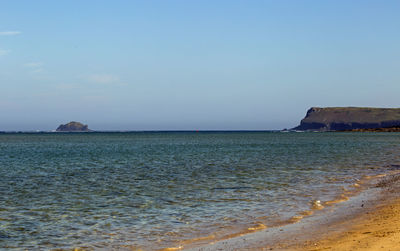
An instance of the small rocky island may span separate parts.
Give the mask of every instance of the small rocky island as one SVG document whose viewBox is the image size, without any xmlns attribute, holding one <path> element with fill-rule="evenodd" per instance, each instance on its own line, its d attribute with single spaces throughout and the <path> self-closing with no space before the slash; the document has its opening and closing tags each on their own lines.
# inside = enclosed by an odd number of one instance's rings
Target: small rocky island
<svg viewBox="0 0 400 251">
<path fill-rule="evenodd" d="M 79 122 L 78 122 L 73 121 L 66 124 L 62 124 L 55 130 L 58 132 L 90 132 L 93 131 L 89 129 L 88 126 L 89 125 L 85 125 Z"/>
<path fill-rule="evenodd" d="M 374 108 L 352 107 L 329 107 L 325 108 L 313 107 L 308 110 L 304 119 L 302 119 L 300 125 L 292 129 L 294 130 L 309 131 L 399 131 L 400 125 L 400 108 Z"/>
</svg>

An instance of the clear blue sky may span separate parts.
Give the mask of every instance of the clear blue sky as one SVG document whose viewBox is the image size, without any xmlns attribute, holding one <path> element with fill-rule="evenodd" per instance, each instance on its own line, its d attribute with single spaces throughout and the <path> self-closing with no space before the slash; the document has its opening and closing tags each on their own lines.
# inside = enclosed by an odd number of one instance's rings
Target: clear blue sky
<svg viewBox="0 0 400 251">
<path fill-rule="evenodd" d="M 72 120 L 81 121 L 98 130 L 211 129 L 279 129 L 296 126 L 310 106 L 355 106 L 400 107 L 400 1 L 338 1 L 233 1 L 115 1 L 10 1 L 0 3 L 0 130 L 49 130 Z"/>
</svg>

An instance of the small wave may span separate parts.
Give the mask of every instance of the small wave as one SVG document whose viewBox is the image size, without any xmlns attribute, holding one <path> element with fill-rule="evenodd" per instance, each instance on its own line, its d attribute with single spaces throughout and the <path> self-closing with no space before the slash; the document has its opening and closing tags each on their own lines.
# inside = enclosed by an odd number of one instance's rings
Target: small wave
<svg viewBox="0 0 400 251">
<path fill-rule="evenodd" d="M 235 186 L 237 187 L 217 187 L 210 189 L 213 190 L 232 190 L 247 189 L 251 189 L 254 187 L 239 186 Z"/>
</svg>

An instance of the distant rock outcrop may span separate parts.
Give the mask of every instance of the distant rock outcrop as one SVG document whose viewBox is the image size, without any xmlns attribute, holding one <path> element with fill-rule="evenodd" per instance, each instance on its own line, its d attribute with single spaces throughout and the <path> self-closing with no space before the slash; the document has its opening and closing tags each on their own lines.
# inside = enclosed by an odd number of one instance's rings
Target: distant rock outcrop
<svg viewBox="0 0 400 251">
<path fill-rule="evenodd" d="M 358 129 L 354 129 L 348 131 L 352 132 L 400 132 L 400 127 L 387 127 L 383 128 L 370 128 Z"/>
<path fill-rule="evenodd" d="M 295 130 L 329 131 L 340 131 L 360 129 L 389 128 L 400 127 L 400 108 L 371 108 L 349 107 L 331 107 L 325 108 L 313 107 L 307 111 L 305 118 L 301 120 L 300 125 L 292 129 Z"/>
<path fill-rule="evenodd" d="M 62 124 L 55 130 L 58 132 L 88 132 L 92 130 L 88 129 L 88 125 L 85 125 L 79 122 L 78 122 L 73 121 L 66 124 Z"/>
</svg>

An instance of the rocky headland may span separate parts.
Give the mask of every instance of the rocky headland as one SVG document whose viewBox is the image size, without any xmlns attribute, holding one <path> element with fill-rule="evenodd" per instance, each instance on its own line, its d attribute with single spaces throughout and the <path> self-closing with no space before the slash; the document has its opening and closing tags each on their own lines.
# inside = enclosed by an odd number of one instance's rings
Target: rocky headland
<svg viewBox="0 0 400 251">
<path fill-rule="evenodd" d="M 62 124 L 55 130 L 58 132 L 88 132 L 93 131 L 88 128 L 88 125 L 85 125 L 79 122 L 78 122 L 73 121 L 66 124 Z"/>
<path fill-rule="evenodd" d="M 400 131 L 400 108 L 374 108 L 352 107 L 329 107 L 325 108 L 313 107 L 308 110 L 304 119 L 302 119 L 300 125 L 292 129 L 294 130 L 311 131 Z"/>
</svg>

